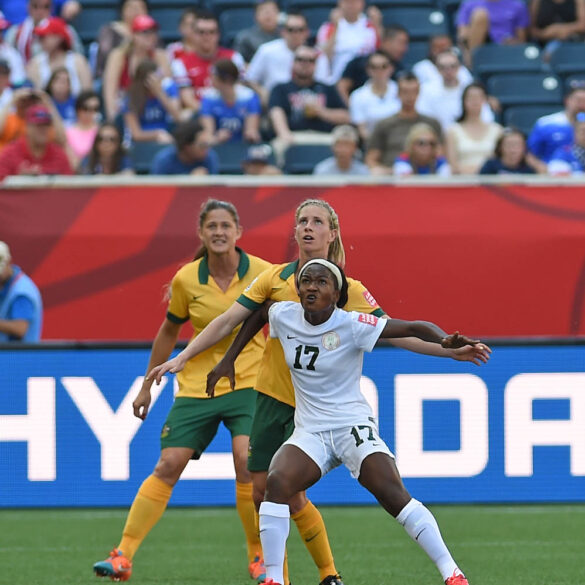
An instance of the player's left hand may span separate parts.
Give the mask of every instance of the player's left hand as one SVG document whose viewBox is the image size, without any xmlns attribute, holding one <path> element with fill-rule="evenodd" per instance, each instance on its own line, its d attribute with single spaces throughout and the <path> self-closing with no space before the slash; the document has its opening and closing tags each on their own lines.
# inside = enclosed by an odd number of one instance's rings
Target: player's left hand
<svg viewBox="0 0 585 585">
<path fill-rule="evenodd" d="M 447 336 L 442 340 L 441 345 L 444 348 L 449 349 L 453 349 L 460 348 L 466 345 L 476 345 L 481 342 L 478 340 L 473 340 L 463 335 L 456 331 L 456 332 Z"/>
<path fill-rule="evenodd" d="M 231 390 L 235 391 L 235 373 L 234 364 L 231 360 L 221 359 L 209 373 L 207 377 L 207 381 L 206 392 L 208 396 L 213 397 L 216 385 L 222 377 L 226 377 L 229 379 Z"/>
<path fill-rule="evenodd" d="M 476 365 L 480 365 L 483 363 L 487 363 L 490 358 L 490 355 L 492 351 L 490 347 L 483 343 L 478 343 L 474 345 L 466 345 L 460 348 L 454 349 L 452 351 L 452 358 L 459 361 L 470 361 Z"/>
</svg>

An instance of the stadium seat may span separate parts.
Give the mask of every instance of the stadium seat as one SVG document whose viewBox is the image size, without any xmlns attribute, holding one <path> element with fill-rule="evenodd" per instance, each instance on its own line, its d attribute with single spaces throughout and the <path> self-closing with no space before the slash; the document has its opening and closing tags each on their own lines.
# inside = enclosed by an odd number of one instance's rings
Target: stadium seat
<svg viewBox="0 0 585 585">
<path fill-rule="evenodd" d="M 408 8 L 417 6 L 437 9 L 437 2 L 434 0 L 368 0 L 367 3 L 369 5 L 376 6 L 381 9 L 390 7 L 399 8 Z"/>
<path fill-rule="evenodd" d="M 542 66 L 541 53 L 538 46 L 533 44 L 505 45 L 488 44 L 478 47 L 473 53 L 473 73 L 484 82 L 485 82 L 490 75 L 497 73 L 526 72 L 542 72 Z"/>
<path fill-rule="evenodd" d="M 292 11 L 304 13 L 304 11 L 308 8 L 319 6 L 324 6 L 329 7 L 330 10 L 337 6 L 336 0 L 287 0 L 283 5 L 283 9 L 286 11 Z"/>
<path fill-rule="evenodd" d="M 134 142 L 129 149 L 129 153 L 134 169 L 137 174 L 148 174 L 152 165 L 152 161 L 154 157 L 159 151 L 168 146 L 167 144 L 162 144 L 152 141 L 147 142 Z"/>
<path fill-rule="evenodd" d="M 553 71 L 562 78 L 574 73 L 585 72 L 585 45 L 581 42 L 563 43 L 552 53 L 550 63 Z"/>
<path fill-rule="evenodd" d="M 236 35 L 243 29 L 250 27 L 254 25 L 254 8 L 249 6 L 238 8 L 227 8 L 220 13 L 219 20 L 219 25 L 221 33 L 221 45 L 231 47 Z"/>
<path fill-rule="evenodd" d="M 243 174 L 241 163 L 246 157 L 250 144 L 245 142 L 235 142 L 233 143 L 225 143 L 213 147 L 219 158 L 219 174 Z M 274 157 L 272 154 L 268 162 L 273 165 L 275 164 Z"/>
<path fill-rule="evenodd" d="M 562 104 L 563 95 L 561 82 L 556 76 L 544 73 L 503 73 L 490 76 L 487 82 L 487 93 L 498 98 L 504 108 L 508 106 L 527 104 Z"/>
<path fill-rule="evenodd" d="M 313 144 L 298 144 L 292 145 L 286 150 L 283 169 L 286 174 L 311 174 L 315 166 L 323 160 L 333 155 L 329 145 Z"/>
<path fill-rule="evenodd" d="M 103 25 L 119 19 L 119 13 L 116 5 L 88 6 L 84 4 L 82 11 L 71 23 L 79 35 L 82 42 L 87 45 L 96 40 L 100 29 Z"/>
<path fill-rule="evenodd" d="M 442 11 L 435 8 L 416 7 L 410 8 L 399 8 L 387 7 L 381 9 L 383 14 L 383 21 L 385 26 L 392 24 L 399 24 L 403 26 L 408 30 L 411 40 L 428 40 L 429 37 L 439 34 L 448 34 L 449 30 L 446 15 Z"/>
<path fill-rule="evenodd" d="M 407 69 L 411 68 L 418 62 L 424 59 L 428 56 L 428 41 L 414 41 L 409 43 L 409 47 L 408 51 L 404 57 L 402 61 L 402 65 Z"/>
<path fill-rule="evenodd" d="M 581 72 L 570 75 L 564 79 L 564 85 L 565 93 L 574 88 L 585 89 L 585 69 Z"/>
<path fill-rule="evenodd" d="M 157 22 L 159 26 L 159 37 L 166 43 L 178 40 L 180 39 L 179 24 L 181 16 L 184 10 L 184 7 L 176 6 L 160 6 L 156 7 L 151 7 L 150 14 Z"/>
<path fill-rule="evenodd" d="M 459 8 L 459 7 L 463 0 L 438 0 L 438 6 L 446 15 L 449 32 L 452 38 L 456 38 L 456 18 Z"/>
<path fill-rule="evenodd" d="M 504 125 L 517 128 L 529 135 L 533 126 L 537 119 L 543 116 L 551 114 L 560 110 L 559 105 L 521 105 L 519 106 L 512 106 L 505 109 L 502 117 Z"/>
<path fill-rule="evenodd" d="M 254 9 L 255 5 L 254 0 L 209 0 L 208 5 L 209 9 L 219 18 L 220 18 L 223 12 L 227 10 L 233 9 L 250 8 Z"/>
</svg>

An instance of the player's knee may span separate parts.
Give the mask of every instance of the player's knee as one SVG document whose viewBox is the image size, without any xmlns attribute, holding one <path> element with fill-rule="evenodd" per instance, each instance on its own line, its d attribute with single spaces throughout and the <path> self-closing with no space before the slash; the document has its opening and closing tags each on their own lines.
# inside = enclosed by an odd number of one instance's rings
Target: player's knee
<svg viewBox="0 0 585 585">
<path fill-rule="evenodd" d="M 278 503 L 287 503 L 293 494 L 289 486 L 290 483 L 285 473 L 277 469 L 269 471 L 266 482 L 265 497 L 266 500 Z"/>
<path fill-rule="evenodd" d="M 157 463 L 154 470 L 154 475 L 166 483 L 173 486 L 178 480 L 184 468 L 183 462 L 171 457 L 161 457 Z"/>
</svg>

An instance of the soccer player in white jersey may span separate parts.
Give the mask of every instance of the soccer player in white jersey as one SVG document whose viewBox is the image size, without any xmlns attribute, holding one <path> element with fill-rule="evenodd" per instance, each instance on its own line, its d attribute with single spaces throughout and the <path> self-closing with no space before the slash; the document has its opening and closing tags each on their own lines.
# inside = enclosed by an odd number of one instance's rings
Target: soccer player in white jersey
<svg viewBox="0 0 585 585">
<path fill-rule="evenodd" d="M 397 319 L 380 319 L 373 315 L 339 310 L 347 300 L 347 283 L 342 269 L 325 259 L 312 259 L 300 270 L 297 283 L 301 304 L 286 301 L 273 304 L 268 311 L 271 337 L 280 339 L 292 378 L 296 396 L 295 429 L 292 435 L 280 448 L 272 459 L 267 480 L 265 498 L 260 507 L 260 533 L 266 570 L 266 580 L 263 585 L 283 584 L 283 567 L 290 516 L 288 502 L 292 495 L 313 485 L 325 474 L 343 462 L 351 473 L 405 529 L 434 562 L 447 585 L 469 585 L 467 580 L 453 559 L 443 540 L 434 517 L 425 506 L 410 496 L 403 484 L 392 454 L 380 436 L 370 408 L 359 388 L 364 351 L 371 351 L 379 338 L 415 337 L 450 348 L 476 344 L 483 353 L 480 361 L 486 362 L 491 350 L 485 345 L 457 333 L 448 335 L 435 324 L 423 321 L 405 321 Z"/>
</svg>

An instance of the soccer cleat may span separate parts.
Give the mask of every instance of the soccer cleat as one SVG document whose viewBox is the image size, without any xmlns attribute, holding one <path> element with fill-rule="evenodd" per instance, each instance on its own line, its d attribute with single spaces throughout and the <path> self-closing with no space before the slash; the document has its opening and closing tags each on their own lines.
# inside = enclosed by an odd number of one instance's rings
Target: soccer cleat
<svg viewBox="0 0 585 585">
<path fill-rule="evenodd" d="M 98 562 L 93 565 L 93 570 L 97 577 L 108 577 L 114 581 L 126 581 L 130 578 L 132 571 L 132 562 L 122 554 L 124 553 L 115 547 L 110 553 L 108 558 L 103 561 Z"/>
<path fill-rule="evenodd" d="M 463 574 L 457 568 L 451 577 L 450 577 L 445 581 L 445 585 L 469 585 L 468 581 Z"/>
<path fill-rule="evenodd" d="M 256 553 L 255 557 L 248 567 L 249 571 L 250 577 L 260 583 L 264 582 L 266 578 L 266 572 L 264 562 L 260 555 Z"/>
<path fill-rule="evenodd" d="M 334 575 L 330 575 L 326 577 L 321 581 L 319 585 L 344 585 L 341 576 L 338 574 Z"/>
</svg>

